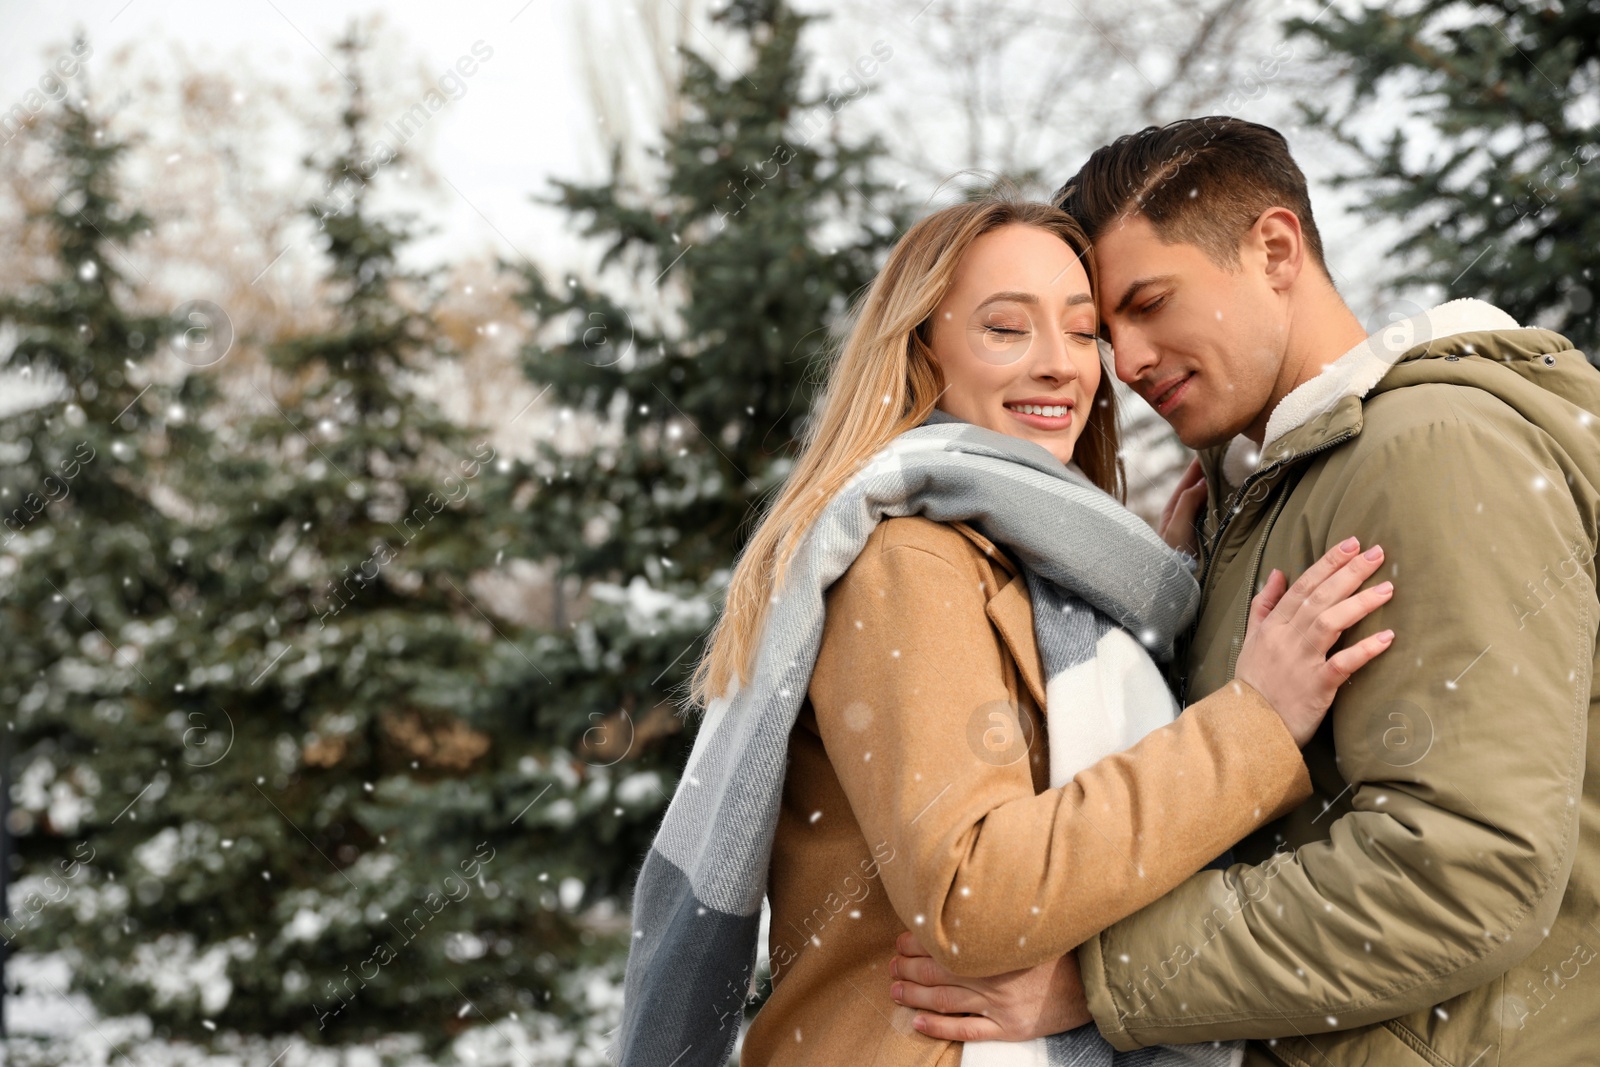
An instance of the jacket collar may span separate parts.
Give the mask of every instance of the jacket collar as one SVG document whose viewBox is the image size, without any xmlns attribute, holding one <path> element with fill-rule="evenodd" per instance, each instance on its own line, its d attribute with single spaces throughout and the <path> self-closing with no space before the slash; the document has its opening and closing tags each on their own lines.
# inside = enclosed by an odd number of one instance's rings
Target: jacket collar
<svg viewBox="0 0 1600 1067">
<path fill-rule="evenodd" d="M 1455 348 L 1450 339 L 1463 334 L 1522 329 L 1509 314 L 1484 301 L 1468 298 L 1451 301 L 1382 327 L 1283 398 L 1270 414 L 1261 449 L 1242 434 L 1229 443 L 1222 458 L 1222 475 L 1236 487 L 1258 469 L 1314 449 L 1330 439 L 1361 430 L 1361 402 L 1395 365 L 1417 357 L 1445 354 Z"/>
</svg>

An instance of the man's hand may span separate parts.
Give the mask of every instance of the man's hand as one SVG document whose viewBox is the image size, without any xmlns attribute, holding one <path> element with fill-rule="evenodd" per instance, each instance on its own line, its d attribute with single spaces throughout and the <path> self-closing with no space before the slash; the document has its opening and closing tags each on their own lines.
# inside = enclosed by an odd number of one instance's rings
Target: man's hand
<svg viewBox="0 0 1600 1067">
<path fill-rule="evenodd" d="M 1071 1030 L 1092 1021 L 1074 952 L 1037 966 L 983 979 L 954 975 L 933 961 L 911 933 L 905 932 L 896 940 L 897 955 L 891 963 L 891 998 L 899 1004 L 922 1011 L 913 1020 L 917 1031 L 938 1039 L 967 1042 L 989 1040 L 1020 1041 Z"/>
</svg>

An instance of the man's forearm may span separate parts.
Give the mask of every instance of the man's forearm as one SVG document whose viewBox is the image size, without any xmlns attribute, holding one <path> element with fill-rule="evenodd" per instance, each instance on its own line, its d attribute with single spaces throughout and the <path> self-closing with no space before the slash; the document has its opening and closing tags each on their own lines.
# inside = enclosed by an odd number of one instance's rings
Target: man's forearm
<svg viewBox="0 0 1600 1067">
<path fill-rule="evenodd" d="M 1280 853 L 1261 866 L 1201 872 L 1168 896 L 1086 942 L 1077 950 L 1085 995 L 1098 1028 L 1115 1047 L 1125 1051 L 1152 1045 L 1315 1034 L 1369 1025 L 1427 1007 L 1492 980 L 1535 949 L 1556 912 L 1566 880 L 1566 868 L 1550 881 L 1536 907 L 1522 912 L 1520 922 L 1496 935 L 1437 942 L 1433 955 L 1387 953 L 1383 937 L 1359 940 L 1365 964 L 1381 959 L 1385 966 L 1353 968 L 1322 956 L 1304 939 L 1275 937 L 1266 916 L 1281 920 L 1273 899 L 1274 881 L 1288 874 L 1304 883 L 1305 873 L 1288 853 Z M 1150 936 L 1152 926 L 1171 932 L 1171 937 Z"/>
</svg>

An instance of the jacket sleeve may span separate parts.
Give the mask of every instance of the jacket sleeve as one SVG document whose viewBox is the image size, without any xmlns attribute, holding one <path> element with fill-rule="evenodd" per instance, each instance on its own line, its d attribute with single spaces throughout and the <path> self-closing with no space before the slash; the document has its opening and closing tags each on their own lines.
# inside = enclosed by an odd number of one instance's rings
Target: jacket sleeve
<svg viewBox="0 0 1600 1067">
<path fill-rule="evenodd" d="M 956 973 L 986 976 L 1060 957 L 1095 931 L 1161 895 L 1253 829 L 1311 795 L 1309 775 L 1292 737 L 1264 699 L 1247 685 L 1226 688 L 1125 752 L 1103 759 L 1065 787 L 1036 794 L 1029 762 L 1044 740 L 998 758 L 983 735 L 1018 723 L 1000 638 L 989 620 L 979 563 L 955 548 L 948 555 L 875 539 L 828 594 L 825 630 L 810 690 L 821 739 L 863 833 L 876 852 L 886 841 L 894 858 L 879 868 L 888 897 L 900 918 L 937 960 Z"/>
<path fill-rule="evenodd" d="M 1322 549 L 1352 534 L 1384 546 L 1395 597 L 1345 636 L 1347 642 L 1393 627 L 1395 644 L 1343 687 L 1330 713 L 1332 737 L 1350 808 L 1328 825 L 1328 837 L 1258 865 L 1200 872 L 1168 896 L 1092 938 L 1078 953 L 1091 1011 L 1101 1032 L 1121 1051 L 1161 1043 L 1307 1035 L 1368 1025 L 1433 1006 L 1496 978 L 1534 950 L 1559 910 L 1576 846 L 1597 612 L 1592 540 L 1546 435 L 1475 391 L 1454 390 L 1435 422 L 1397 430 L 1348 471 Z"/>
</svg>

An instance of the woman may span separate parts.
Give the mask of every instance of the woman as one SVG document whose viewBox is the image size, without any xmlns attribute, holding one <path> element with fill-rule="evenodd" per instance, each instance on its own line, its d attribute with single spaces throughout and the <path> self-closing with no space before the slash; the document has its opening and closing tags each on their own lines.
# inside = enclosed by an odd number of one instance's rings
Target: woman
<svg viewBox="0 0 1600 1067">
<path fill-rule="evenodd" d="M 925 1036 L 882 993 L 896 935 L 909 928 L 938 963 L 962 974 L 995 974 L 1043 964 L 1170 890 L 1248 833 L 1305 800 L 1311 785 L 1298 749 L 1316 729 L 1339 683 L 1389 646 L 1389 631 L 1327 657 L 1337 636 L 1388 598 L 1389 584 L 1356 594 L 1382 558 L 1343 544 L 1288 590 L 1276 571 L 1254 604 L 1234 683 L 1178 715 L 1146 647 L 1168 655 L 1198 596 L 1179 556 L 1114 501 L 1119 478 L 1113 392 L 1101 368 L 1088 242 L 1071 218 L 1048 206 L 993 199 L 946 208 L 917 223 L 898 244 L 862 303 L 796 467 L 736 566 L 722 616 L 695 679 L 694 698 L 708 708 L 696 747 L 638 883 L 619 1052 L 622 1063 L 725 1063 L 750 979 L 749 960 L 762 895 L 769 899 L 773 992 L 748 1030 L 742 1064 L 956 1065 L 964 1047 Z M 1171 525 L 1186 528 L 1192 504 Z"/>
</svg>

